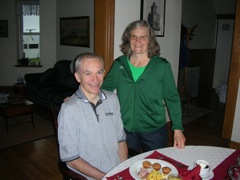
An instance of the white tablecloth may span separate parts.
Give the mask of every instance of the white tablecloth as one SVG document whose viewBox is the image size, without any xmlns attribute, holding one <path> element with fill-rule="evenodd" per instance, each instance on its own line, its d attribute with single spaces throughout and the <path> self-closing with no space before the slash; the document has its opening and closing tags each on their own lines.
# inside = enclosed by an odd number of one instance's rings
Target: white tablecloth
<svg viewBox="0 0 240 180">
<path fill-rule="evenodd" d="M 195 160 L 200 159 L 205 160 L 209 162 L 212 170 L 226 158 L 230 155 L 235 151 L 235 149 L 223 148 L 219 147 L 207 146 L 187 146 L 183 149 L 179 149 L 172 147 L 167 148 L 159 149 L 157 151 L 165 155 L 182 163 L 191 167 L 193 164 Z M 143 153 L 139 155 L 133 157 L 123 162 L 111 170 L 103 179 L 107 179 L 105 177 L 108 177 L 113 175 L 129 167 L 135 161 L 143 159 L 155 151 L 148 151 L 150 152 Z"/>
</svg>

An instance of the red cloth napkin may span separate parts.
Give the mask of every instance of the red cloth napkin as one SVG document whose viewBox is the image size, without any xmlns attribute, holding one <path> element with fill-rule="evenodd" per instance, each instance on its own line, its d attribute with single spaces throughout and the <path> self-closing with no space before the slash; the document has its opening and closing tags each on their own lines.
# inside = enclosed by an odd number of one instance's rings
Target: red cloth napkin
<svg viewBox="0 0 240 180">
<path fill-rule="evenodd" d="M 107 180 L 114 180 L 118 179 L 118 176 L 120 176 L 124 179 L 129 180 L 134 180 L 134 178 L 130 175 L 129 170 L 129 168 L 126 168 L 126 169 L 110 177 L 106 177 Z"/>
<path fill-rule="evenodd" d="M 170 162 L 168 163 L 170 163 L 177 168 L 177 169 L 179 173 L 184 172 L 188 169 L 188 166 L 185 165 L 172 159 L 171 158 L 164 155 L 156 151 L 153 152 L 153 153 L 146 157 L 146 158 L 159 159 L 158 157 L 160 156 L 165 158 L 166 161 L 169 162 L 167 160 L 171 160 L 172 162 L 176 162 L 183 165 L 184 166 L 186 167 L 180 168 L 178 166 L 174 165 L 175 164 Z M 130 175 L 129 170 L 129 168 L 127 168 L 122 171 L 110 177 L 106 177 L 107 180 L 111 180 L 118 179 L 118 176 L 120 176 L 124 179 L 130 180 L 134 180 L 134 178 Z"/>
<path fill-rule="evenodd" d="M 186 172 L 184 171 L 188 170 L 188 166 L 186 166 L 186 165 L 171 158 L 162 154 L 157 151 L 154 151 L 152 154 L 145 158 L 147 158 L 160 159 L 157 157 L 161 157 L 159 156 L 163 157 L 163 161 L 165 160 L 167 162 L 171 164 L 178 170 L 179 174 L 182 172 Z M 180 164 L 184 167 L 182 167 L 181 168 L 175 164 L 176 163 Z"/>
<path fill-rule="evenodd" d="M 240 156 L 240 149 L 239 149 L 235 151 L 229 156 L 218 165 L 213 171 L 214 173 L 214 178 L 213 176 L 212 180 L 229 179 L 227 171 L 228 171 L 228 168 L 237 163 L 237 158 L 239 154 Z"/>
<path fill-rule="evenodd" d="M 201 167 L 198 165 L 196 166 L 191 170 L 186 171 L 179 174 L 183 177 L 183 180 L 202 180 L 202 179 L 199 174 L 200 172 Z"/>
</svg>

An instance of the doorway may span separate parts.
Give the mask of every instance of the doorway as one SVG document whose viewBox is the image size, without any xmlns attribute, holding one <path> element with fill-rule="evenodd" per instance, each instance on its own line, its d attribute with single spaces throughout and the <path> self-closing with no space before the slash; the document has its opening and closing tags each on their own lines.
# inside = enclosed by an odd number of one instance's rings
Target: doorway
<svg viewBox="0 0 240 180">
<path fill-rule="evenodd" d="M 213 6 L 220 2 L 218 1 L 208 1 L 203 3 L 202 1 L 198 1 L 194 4 L 189 0 L 184 0 L 182 9 L 183 13 L 183 19 L 186 26 L 191 25 L 198 24 L 197 31 L 201 29 L 198 28 L 201 26 L 209 27 L 208 26 L 208 20 L 214 23 L 214 27 L 208 28 L 205 33 L 211 34 L 210 38 L 214 37 L 212 33 L 216 34 L 216 16 L 215 12 L 223 13 L 227 14 L 220 10 L 224 10 L 219 8 L 219 11 L 216 11 L 217 6 Z M 224 121 L 222 121 L 222 132 L 221 136 L 227 139 L 231 139 L 232 129 L 234 116 L 235 115 L 236 99 L 238 93 L 239 75 L 239 71 L 237 64 L 239 63 L 237 59 L 233 62 L 234 53 L 231 49 L 231 53 L 233 52 L 230 58 L 229 68 L 228 87 L 228 93 L 226 99 L 226 103 L 224 104 L 225 108 L 225 112 L 223 116 Z M 214 94 L 215 89 L 213 87 L 213 77 L 211 83 L 206 76 L 212 75 L 214 78 L 215 57 L 211 57 L 212 55 L 216 56 L 216 52 L 215 45 L 210 44 L 208 47 L 203 46 L 210 41 L 205 37 L 201 37 L 200 41 L 204 42 L 201 47 L 193 46 L 191 48 L 196 49 L 196 55 L 199 59 L 197 60 L 199 64 L 203 65 L 204 67 L 200 67 L 200 71 L 204 71 L 205 73 L 199 72 L 203 74 L 204 78 L 200 77 L 199 80 L 199 87 L 202 87 L 198 93 L 204 93 L 204 88 L 211 88 Z M 221 1 L 227 4 L 232 6 L 231 11 L 227 12 L 232 14 L 236 22 L 235 15 L 236 11 L 236 18 L 239 12 L 234 8 L 239 6 L 239 0 L 235 1 L 231 1 L 231 4 L 227 1 Z M 206 60 L 205 56 L 201 56 L 206 54 L 206 52 L 202 53 L 200 52 L 200 48 L 204 48 L 209 51 L 208 58 L 213 60 L 212 61 Z M 206 13 L 202 14 L 199 7 L 205 8 Z M 199 37 L 196 31 L 196 36 L 193 37 L 194 40 Z M 206 18 L 206 14 L 209 14 L 210 12 L 211 16 L 207 16 L 211 19 Z M 212 72 L 207 70 L 211 65 Z M 211 39 L 211 42 L 216 43 L 216 39 L 214 40 Z M 207 96 L 201 98 L 209 100 Z M 202 21 L 202 23 L 198 23 L 203 19 L 207 21 Z M 235 40 L 238 40 L 237 34 Z M 203 85 L 208 85 L 211 84 L 209 87 Z M 195 14 L 200 16 L 195 17 Z M 213 48 L 211 49 L 207 49 L 208 48 Z M 237 85 L 233 84 L 236 83 Z M 233 31 L 236 32 L 236 30 Z"/>
<path fill-rule="evenodd" d="M 217 21 L 217 28 L 216 45 L 216 49 L 215 64 L 214 71 L 213 84 L 213 88 L 217 88 L 218 85 L 223 83 L 228 84 L 229 72 L 231 58 L 232 46 L 233 35 L 234 23 L 234 17 L 230 18 L 232 19 L 226 18 L 230 16 L 221 16 Z"/>
</svg>

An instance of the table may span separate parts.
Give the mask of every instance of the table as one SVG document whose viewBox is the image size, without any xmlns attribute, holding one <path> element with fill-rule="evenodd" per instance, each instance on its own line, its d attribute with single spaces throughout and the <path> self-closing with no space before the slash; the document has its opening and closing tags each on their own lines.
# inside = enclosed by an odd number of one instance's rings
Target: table
<svg viewBox="0 0 240 180">
<path fill-rule="evenodd" d="M 187 146 L 183 149 L 178 149 L 174 147 L 165 148 L 156 150 L 158 152 L 162 154 L 180 162 L 190 167 L 192 166 L 194 161 L 198 159 L 206 160 L 210 163 L 211 167 L 212 170 L 217 167 L 220 163 L 234 152 L 235 152 L 235 149 L 217 147 L 209 146 Z M 114 168 L 109 172 L 106 175 L 103 179 L 107 179 L 105 178 L 113 175 L 129 167 L 132 163 L 145 158 L 154 152 L 155 151 L 149 151 L 133 157 L 123 162 Z"/>
<path fill-rule="evenodd" d="M 17 99 L 12 99 L 8 101 L 0 103 L 0 113 L 4 118 L 5 119 L 7 132 L 8 132 L 8 128 L 10 127 L 8 124 L 8 119 L 14 117 L 29 114 L 31 115 L 31 121 L 26 121 L 32 123 L 33 128 L 35 128 L 34 122 L 33 119 L 33 110 L 32 106 L 33 104 L 32 102 L 27 100 L 23 98 L 15 98 Z"/>
<path fill-rule="evenodd" d="M 26 84 L 22 84 L 24 83 L 20 84 L 17 84 L 13 85 L 13 91 L 14 93 L 23 97 L 26 98 Z"/>
</svg>

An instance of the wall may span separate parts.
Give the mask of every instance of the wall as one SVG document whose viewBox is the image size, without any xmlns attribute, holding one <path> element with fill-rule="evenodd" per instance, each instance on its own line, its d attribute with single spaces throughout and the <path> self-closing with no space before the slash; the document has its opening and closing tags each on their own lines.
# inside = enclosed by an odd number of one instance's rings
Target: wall
<svg viewBox="0 0 240 180">
<path fill-rule="evenodd" d="M 170 61 L 175 79 L 175 80 L 177 84 L 178 79 L 179 63 L 180 40 L 181 15 L 182 13 L 182 0 L 166 0 L 166 8 L 165 31 L 165 35 L 163 38 L 159 37 L 158 40 L 159 43 L 161 48 L 161 56 L 164 57 Z"/>
<path fill-rule="evenodd" d="M 182 23 L 187 27 L 192 27 L 197 24 L 198 25 L 194 33 L 193 40 L 190 41 L 189 46 L 190 49 L 207 49 L 214 48 L 215 41 L 216 21 L 216 11 L 213 5 L 212 1 L 206 0 L 194 0 L 196 1 L 188 0 L 183 0 L 182 3 Z"/>
<path fill-rule="evenodd" d="M 1 74 L 0 79 L 0 85 L 12 85 L 16 83 L 17 75 L 21 73 L 19 70 L 17 72 L 11 73 L 9 73 L 18 70 L 13 66 L 16 64 L 17 60 L 16 54 L 17 54 L 16 44 L 15 25 L 15 12 L 13 7 L 15 6 L 15 1 L 13 0 L 3 0 L 1 1 L 0 2 L 0 19 L 3 20 L 8 20 L 8 37 L 6 38 L 0 38 L 0 47 L 1 51 L 0 62 L 0 70 Z"/>
<path fill-rule="evenodd" d="M 222 41 L 225 40 L 225 41 L 222 46 L 220 45 L 220 48 L 217 48 L 219 47 L 216 43 L 216 64 L 215 65 L 214 73 L 213 88 L 216 88 L 222 81 L 224 82 L 228 82 L 228 76 L 230 63 L 231 55 L 231 51 L 232 47 L 230 43 L 231 43 L 231 40 L 232 35 L 230 32 L 232 29 L 232 22 L 230 22 L 235 20 L 226 20 L 222 19 L 224 20 L 219 20 L 218 24 L 223 23 L 230 24 L 230 28 L 229 31 L 226 32 L 222 31 L 217 31 L 223 33 L 224 33 L 224 38 L 222 37 L 218 38 Z M 212 0 L 217 14 L 235 14 L 236 4 L 236 0 L 227 0 Z M 216 39 L 216 42 L 217 44 L 218 43 L 218 39 Z M 223 52 L 227 52 L 225 54 L 221 53 Z M 224 46 L 226 46 L 226 49 L 224 49 Z M 226 37 L 227 35 L 231 37 Z M 223 48 L 222 50 L 221 47 Z"/>
<path fill-rule="evenodd" d="M 177 83 L 179 56 L 180 32 L 181 20 L 181 10 L 182 4 L 181 0 L 166 0 L 165 29 L 165 33 L 164 37 L 157 37 L 157 41 L 159 42 L 161 49 L 161 56 L 164 57 L 170 61 L 173 71 L 176 82 Z M 115 27 L 114 56 L 115 58 L 121 55 L 119 46 L 121 43 L 121 37 L 124 30 L 127 25 L 132 21 L 140 19 L 140 0 L 130 0 L 132 1 L 124 0 L 115 0 Z"/>
<path fill-rule="evenodd" d="M 50 0 L 52 1 L 44 0 L 40 0 L 40 4 L 42 5 L 41 10 L 41 16 L 44 18 L 41 18 L 41 38 L 40 42 L 41 50 L 41 61 L 44 67 L 40 68 L 35 67 L 33 68 L 14 67 L 17 63 L 17 34 L 15 14 L 15 0 L 0 0 L 0 19 L 4 19 L 8 20 L 8 32 L 9 36 L 6 38 L 0 38 L 0 47 L 1 51 L 0 62 L 0 73 L 1 71 L 0 80 L 0 86 L 11 86 L 17 82 L 17 78 L 19 75 L 24 76 L 24 74 L 32 72 L 42 72 L 53 65 L 55 63 L 56 59 L 56 9 L 55 5 L 57 0 Z"/>
<path fill-rule="evenodd" d="M 52 1 L 44 0 L 40 0 L 40 33 L 41 31 L 40 38 L 41 38 L 40 43 L 40 53 L 41 61 L 43 65 L 43 69 L 39 69 L 41 73 L 42 72 L 47 69 L 53 67 L 57 59 L 56 58 L 56 38 L 57 40 L 56 33 L 56 1 L 58 0 L 50 0 Z"/>
<path fill-rule="evenodd" d="M 195 1 L 189 0 L 182 0 L 182 23 L 187 27 L 193 27 L 196 23 L 198 26 L 196 29 L 192 41 L 190 41 L 190 45 L 189 48 L 192 49 L 208 49 L 215 48 L 216 20 L 216 14 L 235 14 L 236 0 L 193 0 Z"/>
<path fill-rule="evenodd" d="M 79 54 L 86 51 L 91 52 L 93 52 L 94 46 L 94 36 L 93 38 L 94 30 L 94 0 L 87 0 L 89 1 L 81 0 L 70 0 L 72 1 L 66 0 L 58 0 L 57 3 L 57 19 L 56 17 L 57 27 L 56 35 L 57 37 L 57 60 L 64 59 L 68 59 L 72 60 Z M 67 46 L 60 45 L 60 41 L 59 36 L 60 38 L 60 32 L 59 28 L 60 26 L 59 22 L 61 17 L 76 17 L 79 16 L 90 16 L 90 48 L 83 47 Z"/>
<path fill-rule="evenodd" d="M 8 19 L 9 37 L 7 38 L 0 38 L 1 57 L 0 58 L 0 70 L 1 74 L 0 79 L 0 86 L 11 86 L 17 82 L 17 78 L 19 75 L 23 76 L 27 73 L 43 72 L 47 69 L 52 67 L 57 60 L 66 59 L 73 60 L 76 56 L 78 54 L 84 51 L 88 51 L 93 52 L 93 46 L 94 16 L 94 0 L 85 1 L 83 0 L 72 0 L 70 4 L 69 1 L 65 0 L 58 1 L 54 0 L 49 1 L 47 0 L 40 0 L 40 4 L 41 8 L 40 11 L 41 15 L 40 22 L 41 35 L 40 44 L 41 52 L 40 56 L 43 67 L 42 68 L 36 67 L 14 67 L 17 63 L 17 34 L 15 14 L 15 0 L 0 0 L 0 19 Z M 90 35 L 90 44 L 91 44 L 90 48 L 85 48 L 70 46 L 60 46 L 59 39 L 59 17 L 73 17 L 75 16 L 90 16 Z"/>
<path fill-rule="evenodd" d="M 231 59 L 232 45 L 233 41 L 232 41 L 234 26 L 234 19 L 219 19 L 218 22 L 218 29 L 216 37 L 216 55 L 215 62 L 214 75 L 212 87 L 217 88 L 220 84 L 224 83 L 223 82 L 227 84 L 228 82 L 229 74 L 229 70 Z"/>
<path fill-rule="evenodd" d="M 210 61 L 216 63 L 212 70 L 214 76 L 212 76 L 212 72 L 207 78 L 206 76 L 203 78 L 211 79 L 210 82 L 212 81 L 211 88 L 216 88 L 222 81 L 227 82 L 228 76 L 228 69 L 230 62 L 230 53 L 232 52 L 226 50 L 231 50 L 231 38 L 226 37 L 226 35 L 217 39 L 217 32 L 221 32 L 220 31 L 217 26 L 218 23 L 216 18 L 217 14 L 235 14 L 235 6 L 236 0 L 195 0 L 194 2 L 190 0 L 183 0 L 182 23 L 187 27 L 192 27 L 196 24 L 198 25 L 194 33 L 193 40 L 190 41 L 189 46 L 191 52 L 201 49 L 205 51 L 207 49 L 213 49 L 210 51 L 217 51 L 215 58 Z M 219 39 L 223 41 L 222 46 L 219 43 L 218 46 L 223 48 L 226 47 L 224 52 L 222 49 L 216 49 L 217 47 L 216 43 L 219 42 Z M 202 76 L 204 69 L 210 69 L 209 65 L 204 67 L 200 69 L 200 80 Z M 205 85 L 203 86 L 199 86 L 199 92 L 206 91 Z M 206 57 L 203 57 L 202 61 L 207 61 L 211 54 L 206 54 Z M 190 56 L 190 57 L 190 62 L 197 60 Z M 223 42 L 224 37 L 227 42 Z M 228 31 L 224 31 L 225 34 Z M 228 35 L 232 37 L 232 34 Z"/>
<path fill-rule="evenodd" d="M 115 28 L 114 35 L 114 58 L 116 58 L 122 54 L 120 50 L 119 46 L 121 43 L 121 37 L 123 32 L 128 24 L 133 21 L 140 19 L 140 1 L 142 0 L 130 0 L 132 1 L 124 0 L 115 0 L 115 25 L 114 30 Z M 124 8 L 124 13 L 123 11 Z"/>
<path fill-rule="evenodd" d="M 235 10 L 236 4 L 236 0 L 212 0 L 213 4 L 217 14 L 232 14 Z"/>
</svg>

